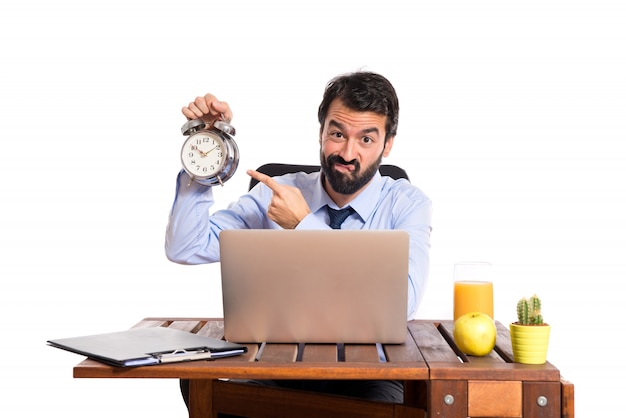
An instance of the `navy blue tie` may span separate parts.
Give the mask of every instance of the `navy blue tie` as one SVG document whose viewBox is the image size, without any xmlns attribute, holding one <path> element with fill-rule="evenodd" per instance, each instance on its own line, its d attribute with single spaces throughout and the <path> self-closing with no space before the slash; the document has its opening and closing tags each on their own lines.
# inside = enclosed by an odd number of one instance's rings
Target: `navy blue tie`
<svg viewBox="0 0 626 418">
<path fill-rule="evenodd" d="M 337 210 L 331 208 L 331 207 L 327 206 L 327 211 L 329 215 L 330 219 L 330 223 L 329 224 L 332 229 L 341 229 L 341 225 L 350 214 L 354 212 L 353 208 L 349 207 Z"/>
</svg>

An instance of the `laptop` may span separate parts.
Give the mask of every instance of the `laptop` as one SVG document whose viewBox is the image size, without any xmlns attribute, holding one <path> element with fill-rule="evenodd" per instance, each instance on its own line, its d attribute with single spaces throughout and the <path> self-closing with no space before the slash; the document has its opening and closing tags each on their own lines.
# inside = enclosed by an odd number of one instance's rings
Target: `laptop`
<svg viewBox="0 0 626 418">
<path fill-rule="evenodd" d="M 407 231 L 389 230 L 224 230 L 220 234 L 221 267 L 225 340 L 241 343 L 404 343 L 406 339 L 409 237 Z"/>
</svg>

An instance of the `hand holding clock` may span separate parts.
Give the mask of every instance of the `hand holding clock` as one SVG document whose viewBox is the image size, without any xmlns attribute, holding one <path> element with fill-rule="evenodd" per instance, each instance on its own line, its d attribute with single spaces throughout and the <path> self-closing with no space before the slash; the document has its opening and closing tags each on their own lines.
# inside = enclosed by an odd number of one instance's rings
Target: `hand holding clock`
<svg viewBox="0 0 626 418">
<path fill-rule="evenodd" d="M 199 96 L 192 102 L 182 108 L 182 114 L 190 120 L 200 118 L 204 120 L 209 126 L 218 120 L 232 121 L 233 114 L 227 102 L 220 101 L 212 94 L 209 93 L 203 96 Z"/>
<path fill-rule="evenodd" d="M 265 174 L 252 170 L 248 170 L 247 174 L 269 187 L 274 193 L 268 209 L 268 217 L 285 229 L 294 229 L 302 219 L 310 213 L 310 209 L 299 189 L 281 184 Z M 199 96 L 182 109 L 182 114 L 190 120 L 201 119 L 209 126 L 213 125 L 217 122 L 224 120 L 228 122 L 232 119 L 233 114 L 227 102 L 220 101 L 213 95 L 209 93 L 203 96 Z M 193 145 L 194 141 L 189 142 L 189 146 L 186 151 L 194 150 L 200 153 L 200 157 L 204 158 L 217 149 L 222 150 L 222 144 L 215 145 L 208 151 L 204 151 Z M 198 162 L 194 159 L 194 164 Z"/>
<path fill-rule="evenodd" d="M 239 151 L 234 139 L 235 129 L 229 122 L 232 117 L 232 111 L 227 103 L 218 101 L 216 97 L 210 94 L 198 98 L 181 109 L 188 120 L 181 128 L 183 135 L 188 136 L 181 149 L 181 161 L 184 169 L 190 178 L 188 185 L 193 181 L 206 186 L 221 185 L 233 176 L 239 163 Z M 208 152 L 203 150 L 208 148 Z"/>
</svg>

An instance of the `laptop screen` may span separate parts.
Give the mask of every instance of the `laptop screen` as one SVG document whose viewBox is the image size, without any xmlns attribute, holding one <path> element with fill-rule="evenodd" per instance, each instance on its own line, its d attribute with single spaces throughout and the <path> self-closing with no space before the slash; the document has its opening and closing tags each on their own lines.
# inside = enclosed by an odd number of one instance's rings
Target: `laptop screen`
<svg viewBox="0 0 626 418">
<path fill-rule="evenodd" d="M 406 338 L 409 236 L 407 232 L 395 230 L 224 230 L 220 235 L 221 265 L 225 336 L 231 342 L 372 343 L 403 343 Z"/>
</svg>

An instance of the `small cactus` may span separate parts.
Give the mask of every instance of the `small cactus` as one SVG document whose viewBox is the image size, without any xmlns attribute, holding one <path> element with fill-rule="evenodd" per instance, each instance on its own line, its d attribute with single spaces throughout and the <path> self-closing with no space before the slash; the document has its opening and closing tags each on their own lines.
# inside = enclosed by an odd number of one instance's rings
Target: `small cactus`
<svg viewBox="0 0 626 418">
<path fill-rule="evenodd" d="M 544 325 L 542 314 L 541 316 L 541 302 L 536 294 L 529 298 L 524 298 L 520 299 L 517 305 L 517 309 L 518 323 L 524 325 Z"/>
</svg>

